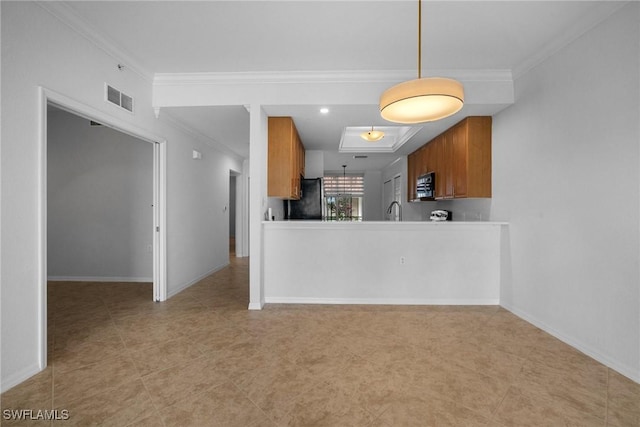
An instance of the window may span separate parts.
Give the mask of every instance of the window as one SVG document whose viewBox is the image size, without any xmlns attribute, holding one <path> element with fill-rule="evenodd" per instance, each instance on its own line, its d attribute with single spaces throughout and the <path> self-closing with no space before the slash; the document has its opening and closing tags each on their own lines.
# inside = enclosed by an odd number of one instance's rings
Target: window
<svg viewBox="0 0 640 427">
<path fill-rule="evenodd" d="M 364 193 L 364 178 L 362 174 L 336 174 L 324 176 L 324 219 L 331 221 L 362 221 L 362 217 Z"/>
</svg>

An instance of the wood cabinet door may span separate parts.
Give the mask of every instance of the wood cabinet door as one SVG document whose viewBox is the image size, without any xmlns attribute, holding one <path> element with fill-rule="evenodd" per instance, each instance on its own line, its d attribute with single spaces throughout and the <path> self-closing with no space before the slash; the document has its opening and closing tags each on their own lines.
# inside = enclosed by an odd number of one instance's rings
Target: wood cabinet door
<svg viewBox="0 0 640 427">
<path fill-rule="evenodd" d="M 435 171 L 434 164 L 434 144 L 428 143 L 423 148 L 423 162 L 424 166 L 423 170 L 423 174 Z"/>
<path fill-rule="evenodd" d="M 287 197 L 290 193 L 290 177 L 291 172 L 290 149 L 290 126 L 286 119 L 277 117 L 279 118 L 269 118 L 268 125 L 268 196 L 273 197 Z"/>
<path fill-rule="evenodd" d="M 451 132 L 446 132 L 442 135 L 443 141 L 442 140 L 443 152 L 443 164 L 444 186 L 444 198 L 454 198 L 454 188 L 453 165 L 453 140 Z"/>
<path fill-rule="evenodd" d="M 299 151 L 300 171 L 299 175 L 303 178 L 304 178 L 306 173 L 305 170 L 305 152 L 304 147 L 301 140 L 300 140 L 298 136 L 299 148 L 298 146 Z"/>
<path fill-rule="evenodd" d="M 416 192 L 417 168 L 416 161 L 417 157 L 417 153 L 413 152 L 407 156 L 407 200 L 410 201 L 415 200 L 417 195 Z"/>
<path fill-rule="evenodd" d="M 295 126 L 292 121 L 292 132 L 291 139 L 292 137 L 291 156 L 294 163 L 292 170 L 292 176 L 291 193 L 290 198 L 294 200 L 300 199 L 301 193 L 301 177 L 303 173 L 303 162 L 302 158 L 303 154 L 303 147 Z"/>
<path fill-rule="evenodd" d="M 444 165 L 444 139 L 441 134 L 428 144 L 432 146 L 431 151 L 434 161 L 433 165 L 435 174 L 435 198 L 438 199 L 444 198 L 445 192 L 445 182 L 446 184 Z"/>
<path fill-rule="evenodd" d="M 418 171 L 418 176 L 424 175 L 424 174 L 428 172 L 427 168 L 427 164 L 429 155 L 429 144 L 425 144 L 417 151 L 419 152 L 418 159 L 419 164 Z"/>
<path fill-rule="evenodd" d="M 268 122 L 268 162 L 267 166 L 268 174 L 268 196 L 296 200 L 300 198 L 300 178 L 304 170 L 304 149 L 292 119 L 288 117 L 269 117 Z"/>
<path fill-rule="evenodd" d="M 468 193 L 468 142 L 467 121 L 465 121 L 454 127 L 451 132 L 452 158 L 453 197 L 466 197 Z"/>
</svg>

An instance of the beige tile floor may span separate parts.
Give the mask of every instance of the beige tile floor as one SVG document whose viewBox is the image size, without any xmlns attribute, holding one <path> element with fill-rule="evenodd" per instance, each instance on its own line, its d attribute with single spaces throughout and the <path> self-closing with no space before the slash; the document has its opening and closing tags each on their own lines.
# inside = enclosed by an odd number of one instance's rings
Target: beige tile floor
<svg viewBox="0 0 640 427">
<path fill-rule="evenodd" d="M 269 304 L 262 312 L 248 311 L 248 260 L 235 258 L 231 266 L 210 276 L 164 303 L 152 303 L 150 284 L 96 283 L 51 283 L 49 287 L 49 368 L 2 395 L 2 409 L 68 409 L 70 420 L 54 422 L 58 425 L 155 426 L 376 426 L 640 426 L 640 386 L 568 346 L 499 307 L 286 306 Z M 3 420 L 3 425 L 25 424 Z"/>
</svg>

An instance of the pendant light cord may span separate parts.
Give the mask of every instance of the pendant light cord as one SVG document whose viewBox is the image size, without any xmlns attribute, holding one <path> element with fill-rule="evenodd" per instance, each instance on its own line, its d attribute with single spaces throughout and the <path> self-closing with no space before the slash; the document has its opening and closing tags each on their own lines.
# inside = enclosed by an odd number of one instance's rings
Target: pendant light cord
<svg viewBox="0 0 640 427">
<path fill-rule="evenodd" d="M 421 29 L 422 13 L 421 11 L 422 7 L 422 0 L 418 0 L 418 79 L 422 78 L 421 77 L 422 60 L 421 53 L 421 38 L 422 40 L 421 33 L 422 33 Z"/>
</svg>

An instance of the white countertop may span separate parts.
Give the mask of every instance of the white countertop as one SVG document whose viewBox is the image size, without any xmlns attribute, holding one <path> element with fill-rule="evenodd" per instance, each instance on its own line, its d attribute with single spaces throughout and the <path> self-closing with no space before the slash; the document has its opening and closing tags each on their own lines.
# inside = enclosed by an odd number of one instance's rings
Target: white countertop
<svg viewBox="0 0 640 427">
<path fill-rule="evenodd" d="M 355 221 L 332 221 L 310 220 L 286 220 L 284 221 L 263 221 L 263 224 L 270 229 L 291 229 L 295 228 L 306 229 L 324 228 L 341 229 L 371 229 L 406 228 L 447 227 L 459 228 L 507 226 L 508 222 L 484 221 L 363 221 L 359 222 Z"/>
</svg>

